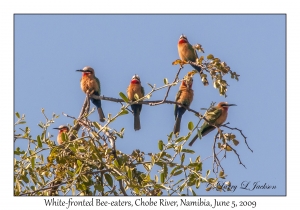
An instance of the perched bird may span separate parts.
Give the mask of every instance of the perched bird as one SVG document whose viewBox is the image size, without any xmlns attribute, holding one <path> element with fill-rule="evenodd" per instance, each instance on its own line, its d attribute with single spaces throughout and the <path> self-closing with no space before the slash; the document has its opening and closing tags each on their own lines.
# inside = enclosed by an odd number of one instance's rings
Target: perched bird
<svg viewBox="0 0 300 210">
<path fill-rule="evenodd" d="M 138 98 L 142 98 L 144 95 L 144 89 L 141 85 L 141 81 L 139 76 L 135 74 L 132 78 L 128 87 L 127 90 L 128 99 L 131 101 L 135 101 L 136 100 L 134 96 L 136 93 L 138 97 Z M 132 111 L 133 109 L 134 117 L 134 130 L 139 130 L 141 129 L 140 120 L 140 113 L 142 109 L 142 104 L 132 104 L 131 107 Z"/>
<path fill-rule="evenodd" d="M 177 102 L 183 105 L 188 108 L 190 108 L 189 107 L 193 100 L 194 92 L 192 88 L 193 80 L 192 76 L 190 76 L 189 74 L 185 76 L 180 86 L 176 96 L 176 102 Z M 174 134 L 176 134 L 180 132 L 180 127 L 182 115 L 185 113 L 186 109 L 180 105 L 175 104 L 175 109 L 174 113 L 175 117 L 175 123 L 173 131 Z"/>
<path fill-rule="evenodd" d="M 90 95 L 94 94 L 95 95 L 100 96 L 101 92 L 100 82 L 98 78 L 95 75 L 94 69 L 91 67 L 87 66 L 82 69 L 78 70 L 75 71 L 78 71 L 83 72 L 82 77 L 80 81 L 81 88 L 83 92 Z M 101 123 L 105 121 L 105 116 L 102 109 L 101 105 L 101 101 L 102 100 L 98 99 L 91 98 L 92 103 L 97 107 L 97 109 Z"/>
<path fill-rule="evenodd" d="M 187 37 L 186 36 L 182 34 L 179 39 L 178 44 L 178 50 L 179 56 L 182 61 L 186 61 L 187 62 L 189 61 L 196 62 L 196 60 L 198 57 L 196 50 L 193 47 L 188 41 Z M 201 68 L 192 64 L 189 64 L 199 72 L 201 71 Z"/>
<path fill-rule="evenodd" d="M 187 37 L 186 36 L 182 34 L 179 39 L 178 44 L 178 53 L 181 60 L 184 61 L 189 62 L 187 61 L 195 62 L 198 57 L 196 50 L 188 41 Z M 205 76 L 201 76 L 203 73 L 201 72 L 202 68 L 198 66 L 193 64 L 189 64 L 200 73 L 200 75 L 202 82 L 206 87 L 209 83 Z"/>
<path fill-rule="evenodd" d="M 216 106 L 212 107 L 206 111 L 205 115 L 204 116 L 208 121 L 209 122 L 205 121 L 204 122 L 200 128 L 199 132 L 197 132 L 201 134 L 201 136 L 199 136 L 200 139 L 207 134 L 215 129 L 214 125 L 218 127 L 223 124 L 226 120 L 227 118 L 228 110 L 229 106 L 237 106 L 234 104 L 229 104 L 226 102 L 221 102 Z M 191 147 L 198 137 L 198 133 L 192 140 L 189 144 Z"/>
<path fill-rule="evenodd" d="M 54 129 L 58 129 L 59 131 L 58 135 L 57 136 L 57 141 L 60 146 L 63 142 L 62 139 L 62 133 L 68 133 L 69 131 L 69 127 L 65 125 L 61 125 L 57 128 L 52 128 Z"/>
</svg>

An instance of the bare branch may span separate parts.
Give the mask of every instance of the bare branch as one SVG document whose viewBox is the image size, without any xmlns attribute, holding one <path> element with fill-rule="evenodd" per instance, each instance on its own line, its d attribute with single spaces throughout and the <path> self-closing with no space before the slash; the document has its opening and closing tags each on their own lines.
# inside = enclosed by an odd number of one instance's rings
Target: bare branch
<svg viewBox="0 0 300 210">
<path fill-rule="evenodd" d="M 248 148 L 252 153 L 253 151 L 249 146 L 246 139 L 248 138 L 243 134 L 243 133 L 241 129 L 236 128 L 232 128 L 226 125 L 231 123 L 228 123 L 230 122 L 227 123 L 223 125 L 221 125 L 221 126 L 228 128 L 232 130 L 238 130 L 243 137 Z"/>
<path fill-rule="evenodd" d="M 149 105 L 153 106 L 161 104 L 165 102 L 168 96 L 170 90 L 172 86 L 169 86 L 165 95 L 164 99 L 162 101 L 153 103 Z M 178 79 L 179 74 L 183 67 L 184 66 L 180 66 L 180 67 L 177 73 L 173 82 L 174 84 Z"/>
<path fill-rule="evenodd" d="M 152 106 L 152 104 L 158 104 L 156 105 L 163 104 L 174 104 L 181 105 L 181 106 L 186 108 L 186 110 L 187 110 L 194 113 L 196 115 L 200 117 L 204 117 L 200 113 L 194 110 L 184 106 L 180 103 L 174 101 L 166 100 L 162 99 L 164 100 L 145 101 L 141 101 L 134 103 L 137 104 L 143 104 Z M 97 99 L 106 100 L 119 103 L 125 101 L 122 99 L 114 98 L 110 97 L 98 96 L 92 95 L 93 98 Z"/>
<path fill-rule="evenodd" d="M 230 148 L 231 148 L 238 157 L 239 161 L 240 165 L 241 163 L 246 169 L 246 166 L 241 162 L 239 154 L 237 153 L 235 149 L 230 146 L 231 145 L 225 144 Z"/>
<path fill-rule="evenodd" d="M 220 132 L 219 127 L 218 130 L 219 130 L 215 136 L 214 140 L 213 149 L 213 172 L 216 173 L 218 172 L 218 166 L 220 166 L 223 171 L 224 171 L 223 167 L 222 167 L 220 162 L 217 156 L 215 151 L 216 147 L 215 148 L 217 137 Z M 215 164 L 217 165 L 217 170 L 215 171 L 214 163 Z"/>
</svg>

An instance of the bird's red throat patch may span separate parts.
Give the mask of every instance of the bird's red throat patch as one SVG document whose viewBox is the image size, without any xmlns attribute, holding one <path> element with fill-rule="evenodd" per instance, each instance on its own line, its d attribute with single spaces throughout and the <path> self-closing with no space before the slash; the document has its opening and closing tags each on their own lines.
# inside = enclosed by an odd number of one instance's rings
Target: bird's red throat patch
<svg viewBox="0 0 300 210">
<path fill-rule="evenodd" d="M 187 43 L 189 42 L 185 39 L 180 39 L 179 42 L 180 43 L 178 44 Z"/>
<path fill-rule="evenodd" d="M 91 73 L 84 72 L 83 75 L 83 76 L 87 76 L 91 74 Z"/>
<path fill-rule="evenodd" d="M 131 80 L 131 84 L 139 84 L 140 82 L 140 81 L 136 79 L 132 79 L 134 80 Z"/>
</svg>

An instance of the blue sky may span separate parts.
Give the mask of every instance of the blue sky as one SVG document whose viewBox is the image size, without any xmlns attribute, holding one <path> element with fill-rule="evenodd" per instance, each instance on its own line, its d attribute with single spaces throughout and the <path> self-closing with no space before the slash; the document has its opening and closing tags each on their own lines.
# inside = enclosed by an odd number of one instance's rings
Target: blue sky
<svg viewBox="0 0 300 210">
<path fill-rule="evenodd" d="M 222 163 L 229 180 L 238 187 L 235 192 L 220 193 L 216 192 L 206 192 L 203 185 L 196 193 L 202 195 L 286 195 L 286 131 L 285 127 L 286 43 L 286 15 L 14 15 L 14 110 L 25 115 L 33 137 L 40 134 L 39 122 L 44 120 L 41 107 L 49 117 L 54 113 L 61 115 L 51 127 L 56 127 L 62 124 L 72 124 L 72 119 L 61 116 L 62 112 L 77 117 L 79 113 L 85 96 L 79 85 L 81 74 L 74 71 L 88 65 L 93 67 L 101 83 L 102 95 L 119 98 L 119 92 L 125 92 L 133 74 L 139 74 L 146 93 L 151 90 L 147 83 L 163 86 L 163 77 L 172 82 L 179 67 L 171 65 L 172 61 L 178 59 L 177 44 L 179 37 L 182 33 L 187 36 L 191 44 L 201 43 L 205 51 L 204 55 L 212 54 L 224 61 L 241 76 L 238 82 L 229 76 L 225 77 L 229 85 L 226 99 L 215 90 L 209 77 L 209 87 L 202 86 L 199 75 L 195 75 L 193 88 L 195 95 L 190 108 L 197 110 L 209 107 L 210 103 L 224 101 L 238 105 L 229 109 L 228 121 L 230 126 L 242 129 L 247 138 L 248 144 L 255 151 L 251 153 L 244 144 L 242 136 L 235 132 L 240 143 L 236 148 L 247 169 L 243 167 L 233 153 L 228 153 L 226 158 Z M 110 125 L 118 130 L 125 126 L 125 138 L 117 140 L 117 149 L 130 154 L 135 148 L 145 152 L 158 152 L 157 144 L 158 140 L 168 141 L 166 135 L 172 131 L 174 124 L 173 105 L 165 104 L 159 106 L 151 107 L 144 105 L 141 115 L 141 130 L 134 132 L 133 127 L 133 115 L 124 115 Z M 215 131 L 193 145 L 196 154 L 188 156 L 193 159 L 199 155 L 204 159 L 212 154 L 212 145 Z M 265 183 L 276 186 L 276 190 L 247 190 L 239 189 L 243 181 Z M 103 100 L 103 109 L 106 115 L 110 113 L 114 115 L 119 111 L 120 104 Z M 182 118 L 181 135 L 188 132 L 187 125 L 188 121 L 198 122 L 193 113 L 186 112 Z M 158 100 L 164 97 L 166 89 L 153 94 L 151 100 Z M 170 91 L 168 100 L 174 100 L 179 86 L 174 86 Z M 180 75 L 180 79 L 193 68 L 186 65 Z M 211 168 L 213 160 L 209 159 L 205 164 L 204 171 Z M 95 112 L 89 119 L 99 120 Z M 15 146 L 26 146 L 18 141 Z M 56 135 L 56 130 L 50 130 L 51 134 Z"/>
</svg>

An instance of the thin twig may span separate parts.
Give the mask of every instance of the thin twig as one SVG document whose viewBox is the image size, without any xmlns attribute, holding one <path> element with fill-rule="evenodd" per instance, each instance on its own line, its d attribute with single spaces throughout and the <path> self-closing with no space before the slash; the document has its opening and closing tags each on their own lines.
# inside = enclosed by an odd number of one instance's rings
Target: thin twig
<svg viewBox="0 0 300 210">
<path fill-rule="evenodd" d="M 232 128 L 226 125 L 231 123 L 228 123 L 230 122 L 227 123 L 221 126 L 228 128 L 232 130 L 238 130 L 243 137 L 248 148 L 252 153 L 253 151 L 249 146 L 246 139 L 248 138 L 243 134 L 243 133 L 241 129 L 236 128 Z"/>
<path fill-rule="evenodd" d="M 170 90 L 172 86 L 169 86 L 165 95 L 164 99 L 162 101 L 150 104 L 152 106 L 158 105 L 164 103 L 166 100 L 168 96 Z M 184 66 L 180 66 L 180 67 L 177 73 L 173 82 L 174 84 L 178 79 L 179 74 L 183 67 Z"/>
<path fill-rule="evenodd" d="M 63 182 L 59 184 L 44 188 L 30 192 L 21 194 L 19 196 L 25 195 L 34 194 L 38 192 L 43 191 L 54 188 L 59 187 L 59 186 L 67 183 L 68 181 L 64 182 Z"/>
<path fill-rule="evenodd" d="M 79 123 L 84 115 L 85 112 L 88 113 L 89 105 L 90 105 L 89 101 L 89 97 L 87 93 L 86 96 L 86 97 L 84 102 L 80 113 L 76 124 L 72 127 L 68 133 L 68 136 L 71 141 L 75 139 L 75 135 L 74 137 L 73 132 L 74 130 L 78 132 L 81 126 L 80 123 Z"/>
<path fill-rule="evenodd" d="M 117 160 L 116 149 L 115 141 L 114 137 L 110 137 L 112 136 L 109 132 L 105 132 L 105 133 L 107 136 L 111 144 L 113 153 L 115 159 Z M 122 180 L 120 180 L 122 179 L 118 180 L 120 188 L 120 189 L 122 192 L 124 196 L 128 196 L 123 186 Z"/>
<path fill-rule="evenodd" d="M 137 104 L 143 104 L 152 106 L 152 104 L 158 104 L 156 103 L 163 104 L 175 104 L 180 105 L 185 108 L 189 111 L 194 113 L 196 115 L 200 117 L 202 117 L 202 115 L 198 112 L 185 106 L 178 102 L 168 100 L 164 100 L 165 101 L 163 103 L 159 103 L 163 101 L 163 100 L 155 100 L 151 101 L 141 101 L 134 103 Z M 122 99 L 114 98 L 110 97 L 98 96 L 93 95 L 92 97 L 96 99 L 106 100 L 119 103 L 125 101 Z"/>
<path fill-rule="evenodd" d="M 216 173 L 218 172 L 218 166 L 220 166 L 223 171 L 224 171 L 223 167 L 222 167 L 220 162 L 216 154 L 215 149 L 216 142 L 218 134 L 219 134 L 220 130 L 219 130 L 215 136 L 214 140 L 213 151 L 213 160 L 214 162 L 217 166 L 217 171 L 215 171 L 215 167 L 213 165 L 213 172 Z"/>
<path fill-rule="evenodd" d="M 242 163 L 239 155 L 234 148 L 233 149 L 230 145 L 226 144 L 226 145 L 232 149 L 238 157 L 240 164 L 242 164 L 246 169 L 246 166 Z"/>
</svg>

